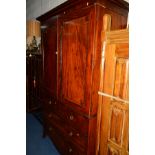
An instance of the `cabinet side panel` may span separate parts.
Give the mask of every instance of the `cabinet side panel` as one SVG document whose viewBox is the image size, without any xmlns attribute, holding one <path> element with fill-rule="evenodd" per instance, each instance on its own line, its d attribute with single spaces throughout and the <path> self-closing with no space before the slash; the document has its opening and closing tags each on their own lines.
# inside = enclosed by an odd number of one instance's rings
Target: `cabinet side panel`
<svg viewBox="0 0 155 155">
<path fill-rule="evenodd" d="M 104 14 L 109 14 L 111 17 L 111 30 L 122 29 L 126 27 L 127 23 L 127 16 L 124 16 L 111 11 L 111 10 L 106 9 L 100 6 L 96 5 L 96 22 L 95 20 L 96 27 L 96 31 L 94 41 L 94 47 L 93 64 L 93 75 L 92 92 L 92 100 L 91 115 L 96 114 L 98 101 L 98 94 L 99 86 L 100 68 L 101 55 L 102 47 L 101 39 L 101 35 L 103 24 L 103 18 Z"/>
</svg>

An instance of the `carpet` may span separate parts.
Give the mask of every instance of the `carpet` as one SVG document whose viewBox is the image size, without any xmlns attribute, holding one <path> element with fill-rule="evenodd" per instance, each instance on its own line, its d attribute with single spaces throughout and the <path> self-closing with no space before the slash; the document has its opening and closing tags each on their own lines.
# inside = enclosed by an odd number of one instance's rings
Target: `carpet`
<svg viewBox="0 0 155 155">
<path fill-rule="evenodd" d="M 44 138 L 42 137 L 43 133 L 43 127 L 41 123 L 36 118 L 33 114 L 27 113 L 26 116 L 26 155 L 60 155 L 58 151 L 56 149 L 51 140 L 47 136 Z"/>
</svg>

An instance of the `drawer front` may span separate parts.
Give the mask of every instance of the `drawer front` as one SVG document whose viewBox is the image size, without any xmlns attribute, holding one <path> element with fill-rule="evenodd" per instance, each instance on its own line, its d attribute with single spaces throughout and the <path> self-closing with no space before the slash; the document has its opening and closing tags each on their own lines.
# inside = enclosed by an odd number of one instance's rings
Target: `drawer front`
<svg viewBox="0 0 155 155">
<path fill-rule="evenodd" d="M 58 127 L 51 125 L 53 124 L 48 123 L 48 125 L 46 125 L 48 134 L 52 139 L 52 140 L 56 146 L 59 150 L 62 155 L 70 155 L 68 154 L 77 155 L 86 155 L 85 149 L 86 151 L 87 149 L 82 148 L 78 146 L 79 145 L 73 143 L 68 139 L 66 137 L 59 129 Z"/>
<path fill-rule="evenodd" d="M 42 108 L 43 106 L 43 110 L 46 114 L 46 112 L 57 112 L 58 110 L 58 105 L 57 100 L 51 97 L 50 97 L 45 100 L 44 101 L 42 104 L 43 105 Z"/>
<path fill-rule="evenodd" d="M 56 97 L 52 96 L 50 92 L 46 90 L 47 91 L 43 91 L 42 89 L 42 98 L 41 96 L 42 103 L 42 107 L 45 114 L 47 111 L 52 111 L 50 112 L 54 111 L 52 112 L 57 111 L 57 107 L 58 103 L 56 99 Z"/>
<path fill-rule="evenodd" d="M 57 101 L 55 97 L 51 96 L 51 93 L 49 91 L 45 91 L 42 98 L 42 105 L 44 113 L 44 114 L 48 114 L 50 118 L 52 113 L 57 115 L 69 126 L 76 129 L 78 132 L 84 136 L 88 136 L 88 130 L 89 122 L 88 118 L 85 117 L 81 115 L 73 110 L 69 108 L 65 105 L 64 104 Z"/>
<path fill-rule="evenodd" d="M 76 145 L 78 145 L 80 149 L 85 149 L 87 145 L 87 143 L 88 137 L 82 134 L 74 128 L 71 127 L 59 117 L 53 113 L 49 113 L 45 115 L 45 119 L 47 124 L 57 129 L 57 133 L 58 132 L 63 136 L 69 141 L 75 144 Z"/>
<path fill-rule="evenodd" d="M 86 151 L 85 153 L 86 149 L 84 150 L 80 150 L 80 149 L 76 147 L 77 146 L 72 143 L 66 141 L 65 154 L 66 155 L 71 155 L 69 154 L 76 155 L 86 155 Z"/>
<path fill-rule="evenodd" d="M 61 154 L 77 154 L 81 155 L 82 154 L 87 154 L 85 153 L 84 153 L 87 147 L 88 143 L 88 132 L 89 120 L 63 104 L 58 102 L 54 97 L 52 97 L 50 93 L 45 93 L 45 95 L 43 95 L 42 101 L 43 107 L 44 125 L 46 133 L 55 139 L 53 142 L 59 145 L 60 144 L 60 146 L 58 146 L 58 149 L 63 150 Z M 58 139 L 57 135 L 60 136 L 60 142 L 59 141 L 59 137 Z M 65 138 L 65 143 L 61 141 L 64 140 Z"/>
<path fill-rule="evenodd" d="M 60 107 L 57 113 L 61 119 L 65 121 L 67 125 L 68 124 L 71 127 L 76 129 L 78 132 L 84 136 L 88 136 L 88 132 L 89 120 L 83 116 L 78 113 L 67 107 L 62 104 L 61 105 L 61 109 Z"/>
<path fill-rule="evenodd" d="M 57 102 L 56 100 L 52 99 L 47 102 L 44 102 L 43 105 L 43 111 L 45 112 L 43 112 L 46 118 L 51 119 L 49 118 L 53 116 L 58 116 L 63 123 L 67 124 L 67 128 L 68 126 L 77 130 L 79 134 L 85 137 L 89 136 L 88 135 L 88 129 L 89 123 L 89 119 L 70 109 L 62 104 Z"/>
<path fill-rule="evenodd" d="M 62 139 L 62 138 L 58 133 L 56 129 L 52 126 L 48 124 L 48 126 L 46 123 L 46 129 L 45 127 L 47 134 L 48 132 L 49 137 L 53 140 L 52 141 L 55 145 L 58 150 L 61 154 L 63 153 L 65 148 L 66 148 L 66 146 L 63 140 Z"/>
</svg>

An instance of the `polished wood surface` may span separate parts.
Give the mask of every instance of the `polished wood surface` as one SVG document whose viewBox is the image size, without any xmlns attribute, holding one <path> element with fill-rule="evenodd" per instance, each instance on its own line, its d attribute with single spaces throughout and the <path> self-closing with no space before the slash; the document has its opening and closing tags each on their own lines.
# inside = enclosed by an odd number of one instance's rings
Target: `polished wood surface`
<svg viewBox="0 0 155 155">
<path fill-rule="evenodd" d="M 114 2 L 90 0 L 87 1 L 83 0 L 69 0 L 61 5 L 38 18 L 37 19 L 41 21 L 42 33 L 42 39 L 43 63 L 44 68 L 43 73 L 43 87 L 41 95 L 43 108 L 44 128 L 44 133 L 49 135 L 61 154 L 68 155 L 68 154 L 89 155 L 94 155 L 96 147 L 97 120 L 98 94 L 100 78 L 100 70 L 99 70 L 101 58 L 101 33 L 104 22 L 102 21 L 104 14 L 110 14 L 112 20 L 111 29 L 116 29 L 125 28 L 127 23 L 127 17 L 128 7 L 126 7 L 122 4 L 118 4 Z M 58 55 L 54 55 L 56 51 Z"/>
<path fill-rule="evenodd" d="M 28 53 L 27 51 L 26 58 L 26 110 L 27 112 L 31 112 L 37 110 L 41 107 L 40 97 L 41 91 L 40 93 L 41 89 L 42 73 L 42 55 L 37 52 L 36 53 Z"/>
<path fill-rule="evenodd" d="M 91 54 L 92 50 L 90 50 L 91 44 L 90 46 L 91 36 L 92 26 L 90 25 L 93 25 L 91 18 L 91 9 L 86 9 L 85 12 L 78 17 L 78 12 L 75 12 L 75 18 L 72 14 L 71 18 L 67 16 L 67 17 L 62 20 L 63 25 L 62 28 L 62 39 L 60 43 L 61 45 L 62 43 L 62 101 L 66 102 L 66 104 L 69 102 L 73 104 L 75 104 L 82 108 L 82 110 L 87 110 L 88 112 L 89 105 L 86 104 L 89 103 L 88 99 L 90 96 L 90 89 L 91 81 L 90 77 L 91 73 L 92 59 Z"/>
<path fill-rule="evenodd" d="M 105 155 L 114 154 L 121 155 L 121 154 L 125 155 L 129 154 L 128 145 L 129 147 L 129 140 L 128 136 L 129 128 L 129 75 L 129 34 L 127 29 L 123 30 L 111 31 L 103 31 L 102 35 L 104 36 L 102 39 L 103 46 L 102 57 L 101 69 L 100 84 L 100 92 L 98 112 L 98 119 L 97 123 L 98 127 L 97 130 L 98 130 L 97 134 L 98 134 L 96 154 Z"/>
<path fill-rule="evenodd" d="M 105 32 L 110 31 L 111 27 L 111 16 L 107 14 L 106 13 L 103 17 L 103 29 L 101 38 L 102 46 L 101 60 L 100 67 L 100 79 L 103 79 L 104 73 L 104 65 L 105 61 L 104 57 L 105 51 L 104 53 L 105 49 L 105 41 L 106 37 Z M 98 154 L 100 145 L 100 132 L 101 116 L 101 112 L 102 112 L 101 110 L 102 96 L 99 96 L 98 99 L 99 105 L 98 103 L 97 119 L 97 131 L 96 146 L 96 155 Z M 103 89 L 103 80 L 100 80 L 99 90 L 102 91 Z"/>
<path fill-rule="evenodd" d="M 55 97 L 57 94 L 57 19 L 56 19 L 52 21 L 52 24 L 42 31 L 43 39 L 44 55 L 43 59 L 44 63 L 43 72 L 43 77 L 44 87 L 51 91 L 51 92 Z"/>
<path fill-rule="evenodd" d="M 51 17 L 52 17 L 56 16 L 60 14 L 64 14 L 64 13 L 66 14 L 72 12 L 72 9 L 77 9 L 77 10 L 82 8 L 90 6 L 95 4 L 96 5 L 106 8 L 107 8 L 112 11 L 118 13 L 116 14 L 120 14 L 124 16 L 127 16 L 128 14 L 129 7 L 129 3 L 126 2 L 122 0 L 75 0 L 77 1 L 73 0 L 69 0 L 67 1 L 53 9 L 44 14 L 37 18 L 37 20 L 41 21 L 42 22 L 46 21 L 47 20 Z"/>
<path fill-rule="evenodd" d="M 62 83 L 63 87 L 62 92 L 63 98 L 72 102 L 79 105 L 83 105 L 84 103 L 85 90 L 86 72 L 86 63 L 87 53 L 86 49 L 88 48 L 88 36 L 89 38 L 88 26 L 89 22 L 87 21 L 86 17 L 82 17 L 82 18 L 77 19 L 67 22 L 65 22 L 63 26 L 62 41 L 62 50 L 64 51 L 62 57 Z"/>
</svg>

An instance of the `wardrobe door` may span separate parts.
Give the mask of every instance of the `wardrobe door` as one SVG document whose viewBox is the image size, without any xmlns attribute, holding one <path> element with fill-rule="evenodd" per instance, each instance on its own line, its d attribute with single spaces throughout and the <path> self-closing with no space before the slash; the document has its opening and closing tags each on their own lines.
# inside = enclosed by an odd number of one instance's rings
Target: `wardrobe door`
<svg viewBox="0 0 155 155">
<path fill-rule="evenodd" d="M 43 43 L 44 55 L 43 76 L 44 87 L 52 94 L 50 95 L 56 96 L 57 94 L 57 19 L 55 19 L 55 20 L 51 22 L 50 26 L 46 26 L 48 27 L 43 31 Z"/>
<path fill-rule="evenodd" d="M 70 104 L 79 108 L 85 109 L 89 110 L 87 108 L 89 104 L 90 100 L 90 95 L 91 77 L 92 55 L 91 56 L 92 51 L 91 47 L 93 43 L 91 41 L 92 36 L 93 32 L 93 26 L 92 19 L 91 21 L 93 15 L 90 10 L 90 9 L 85 10 L 87 11 L 82 12 L 82 14 L 78 13 L 81 11 L 73 12 L 72 11 L 72 15 L 67 15 L 63 18 L 61 30 L 61 47 L 62 55 L 61 62 L 62 60 L 61 85 L 61 93 L 62 101 L 66 103 L 66 104 Z"/>
</svg>

